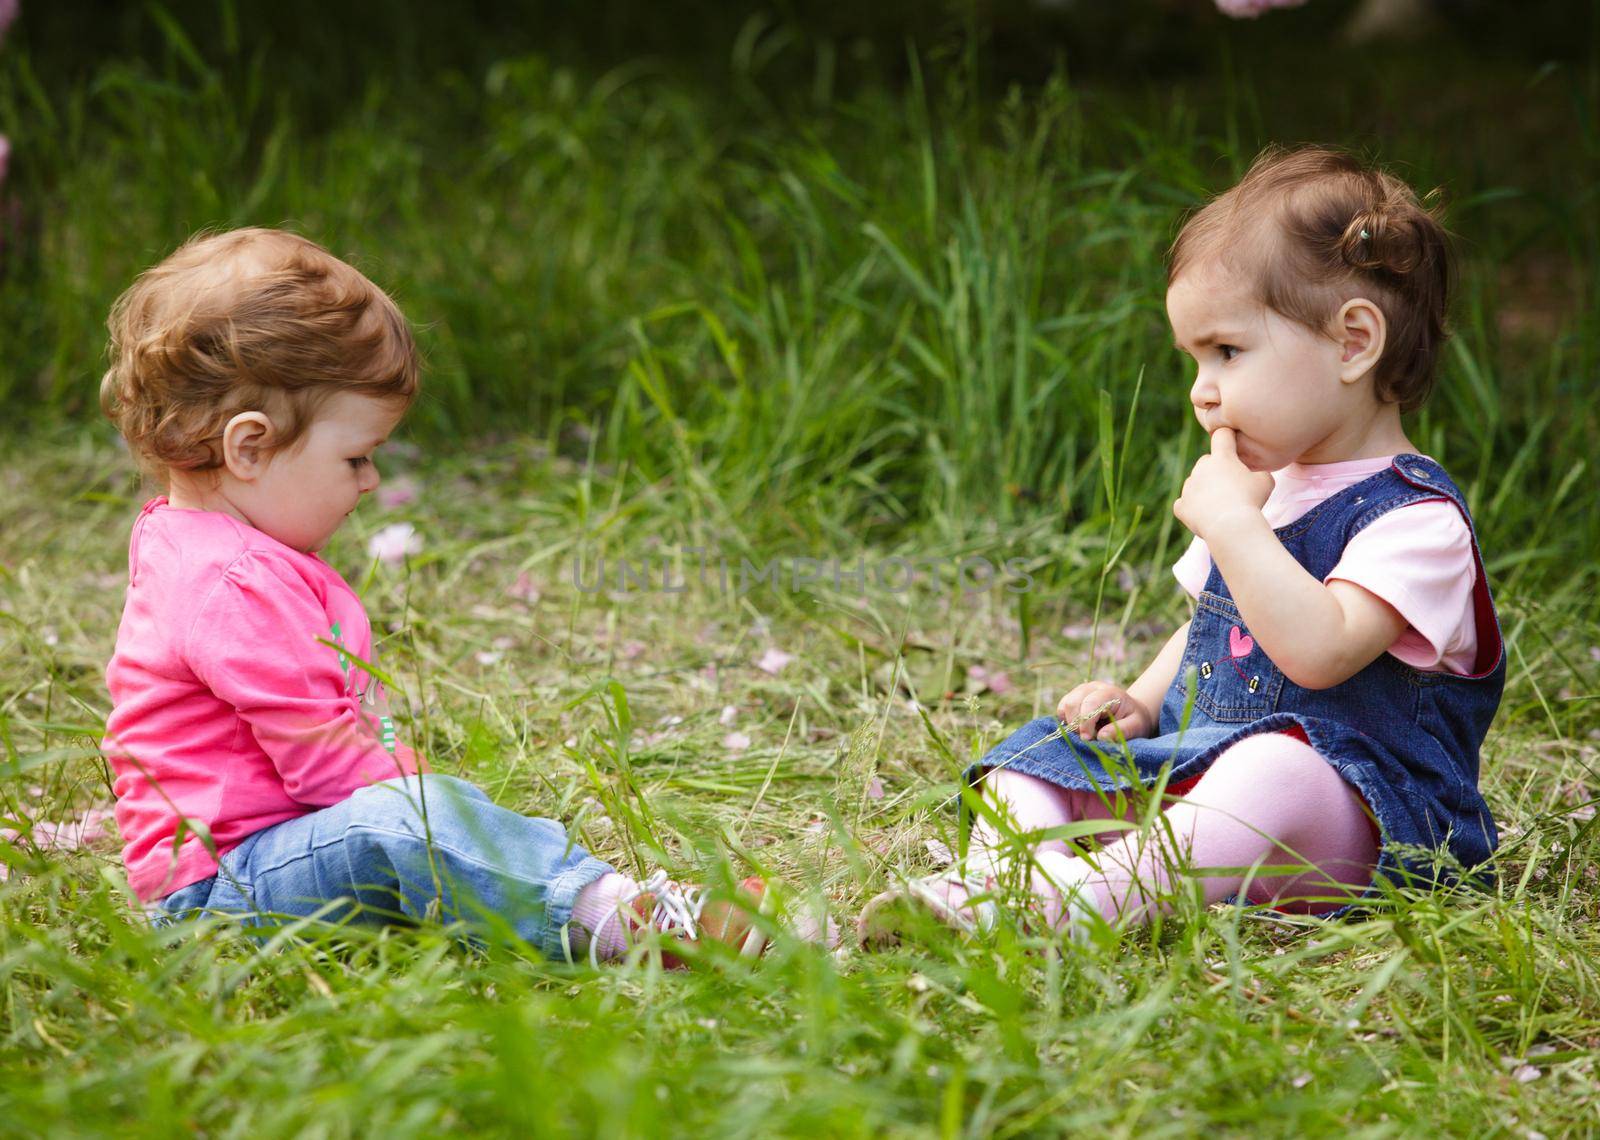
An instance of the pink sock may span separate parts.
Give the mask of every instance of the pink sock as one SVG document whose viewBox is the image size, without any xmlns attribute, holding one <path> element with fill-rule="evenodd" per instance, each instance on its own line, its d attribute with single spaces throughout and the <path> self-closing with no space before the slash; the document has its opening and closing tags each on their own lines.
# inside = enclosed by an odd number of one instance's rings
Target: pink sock
<svg viewBox="0 0 1600 1140">
<path fill-rule="evenodd" d="M 1040 832 L 1076 821 L 1119 818 L 1113 807 L 1114 797 L 1063 789 L 1042 779 L 1006 769 L 990 769 L 983 778 L 984 790 L 1016 833 Z M 1101 897 L 1092 886 L 1093 870 L 1081 861 L 1070 857 L 1071 849 L 1065 840 L 1049 839 L 1032 844 L 1028 883 L 1041 909 L 1041 915 L 1051 926 L 1060 927 L 1072 920 L 1073 900 L 1062 896 L 1081 890 L 1088 904 L 1100 910 Z M 1009 855 L 1003 853 L 1007 839 L 986 819 L 973 828 L 974 858 L 979 865 L 1003 875 L 1008 864 L 1016 859 L 1014 845 Z M 1109 842 L 1121 837 L 1118 830 L 1095 836 L 1086 835 L 1077 840 L 1079 847 L 1095 840 Z"/>
<path fill-rule="evenodd" d="M 1065 789 L 1039 778 L 1007 769 L 990 769 L 982 779 L 983 788 L 992 803 L 999 807 L 1017 833 L 1044 831 L 1064 824 L 1089 820 L 1114 820 L 1122 818 L 1114 809 L 1115 793 L 1109 793 L 1103 798 L 1095 793 Z M 1004 842 L 992 824 L 983 819 L 973 830 L 973 841 L 987 852 Z M 1081 846 L 1092 841 L 1112 842 L 1121 837 L 1121 830 L 1110 830 L 1099 835 L 1086 835 L 1075 841 Z M 1036 843 L 1035 850 L 1071 853 L 1065 840 L 1054 839 Z"/>
<path fill-rule="evenodd" d="M 572 908 L 573 948 L 575 952 L 588 952 L 592 940 L 596 940 L 593 950 L 594 958 L 601 961 L 622 956 L 627 950 L 623 922 L 617 919 L 618 908 L 625 893 L 637 890 L 639 885 L 634 879 L 614 872 L 608 872 L 584 886 L 577 895 Z"/>
<path fill-rule="evenodd" d="M 1313 912 L 1338 906 L 1337 898 L 1361 890 L 1370 881 L 1380 852 L 1362 798 L 1325 759 L 1304 742 L 1285 734 L 1267 733 L 1245 739 L 1224 752 L 1191 791 L 1169 807 L 1150 836 L 1127 836 L 1098 853 L 1099 875 L 1091 880 L 1107 918 L 1120 913 L 1142 921 L 1154 910 L 1168 911 L 1174 863 L 1200 884 L 1204 903 L 1211 904 L 1237 893 L 1248 882 L 1247 899 L 1255 904 L 1301 899 L 1294 908 Z"/>
</svg>

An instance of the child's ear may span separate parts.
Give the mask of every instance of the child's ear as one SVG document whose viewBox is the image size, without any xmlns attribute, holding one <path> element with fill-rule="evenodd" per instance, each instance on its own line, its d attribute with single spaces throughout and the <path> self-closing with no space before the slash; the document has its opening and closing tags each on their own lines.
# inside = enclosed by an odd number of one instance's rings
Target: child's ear
<svg viewBox="0 0 1600 1140">
<path fill-rule="evenodd" d="M 267 458 L 267 449 L 272 440 L 273 428 L 270 419 L 263 413 L 256 411 L 240 412 L 230 419 L 224 429 L 222 437 L 222 447 L 224 464 L 228 472 L 242 481 L 250 482 L 258 478 Z"/>
<path fill-rule="evenodd" d="M 1380 308 L 1373 301 L 1358 297 L 1346 302 L 1341 308 L 1335 319 L 1335 335 L 1341 347 L 1340 377 L 1342 381 L 1349 383 L 1361 378 L 1374 368 L 1382 356 L 1386 341 L 1386 320 Z"/>
</svg>

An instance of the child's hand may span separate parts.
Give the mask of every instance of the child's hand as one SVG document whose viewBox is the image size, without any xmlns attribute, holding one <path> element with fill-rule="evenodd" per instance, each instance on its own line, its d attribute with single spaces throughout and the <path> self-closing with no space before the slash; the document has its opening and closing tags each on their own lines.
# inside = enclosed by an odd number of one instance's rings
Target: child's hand
<svg viewBox="0 0 1600 1140">
<path fill-rule="evenodd" d="M 1127 739 L 1149 736 L 1155 728 L 1155 721 L 1145 706 L 1123 689 L 1104 681 L 1092 681 L 1079 685 L 1065 695 L 1058 704 L 1057 716 L 1068 730 L 1076 730 L 1082 739 L 1114 740 L 1118 728 Z"/>
<path fill-rule="evenodd" d="M 1211 451 L 1197 460 L 1173 508 L 1174 513 L 1185 526 L 1201 539 L 1209 541 L 1208 531 L 1227 526 L 1229 517 L 1236 518 L 1242 510 L 1259 514 L 1275 484 L 1270 473 L 1251 471 L 1238 457 L 1233 430 L 1219 427 L 1211 436 Z"/>
</svg>

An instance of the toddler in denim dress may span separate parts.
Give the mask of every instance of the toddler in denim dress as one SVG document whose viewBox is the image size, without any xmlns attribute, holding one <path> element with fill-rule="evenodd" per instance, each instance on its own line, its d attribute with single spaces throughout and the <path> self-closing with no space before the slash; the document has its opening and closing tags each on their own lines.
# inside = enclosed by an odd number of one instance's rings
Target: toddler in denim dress
<svg viewBox="0 0 1600 1140">
<path fill-rule="evenodd" d="M 1505 685 L 1505 650 L 1466 500 L 1444 470 L 1406 438 L 1401 416 L 1427 398 L 1442 342 L 1451 267 L 1444 229 L 1402 181 L 1329 148 L 1264 151 L 1241 181 L 1190 217 L 1169 252 L 1166 306 L 1176 345 L 1197 362 L 1189 400 L 1210 441 L 1172 507 L 1195 539 L 1173 570 L 1193 602 L 1192 614 L 1131 685 L 1091 680 L 1068 691 L 1055 712 L 1019 728 L 967 772 L 978 816 L 968 857 L 949 872 L 902 882 L 869 902 L 858 926 L 869 945 L 896 942 L 922 913 L 969 932 L 1007 918 L 1086 938 L 1109 923 L 1134 923 L 1171 911 L 1181 890 L 1303 913 L 1337 915 L 1380 890 L 1379 879 L 1419 887 L 1468 878 L 1485 883 L 1497 830 L 1478 787 L 1479 752 Z M 1134 826 L 1145 801 L 1135 787 L 1160 793 L 1162 815 L 1150 829 Z"/>
<path fill-rule="evenodd" d="M 239 913 L 247 922 L 314 916 L 346 922 L 412 922 L 431 914 L 457 923 L 465 938 L 506 931 L 554 959 L 585 952 L 593 962 L 623 955 L 646 929 L 666 934 L 670 961 L 683 940 L 713 939 L 759 953 L 765 925 L 752 917 L 766 896 L 759 878 L 722 893 L 678 883 L 659 870 L 641 882 L 585 852 L 558 823 L 506 810 L 465 780 L 434 773 L 401 739 L 372 662 L 372 631 L 359 596 L 317 553 L 380 480 L 373 457 L 418 394 L 419 371 L 412 333 L 394 302 L 362 274 L 309 240 L 281 230 L 247 229 L 196 237 L 142 275 L 117 303 L 111 315 L 111 366 L 101 385 L 102 404 L 144 466 L 168 491 L 145 505 L 132 529 L 126 604 L 106 678 L 113 702 L 105 735 L 130 886 L 160 922 L 201 912 Z"/>
</svg>

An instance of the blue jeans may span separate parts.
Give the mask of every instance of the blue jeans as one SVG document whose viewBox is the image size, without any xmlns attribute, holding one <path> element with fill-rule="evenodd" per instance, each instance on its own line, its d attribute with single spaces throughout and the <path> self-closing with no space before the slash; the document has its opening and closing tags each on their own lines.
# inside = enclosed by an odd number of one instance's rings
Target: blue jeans
<svg viewBox="0 0 1600 1140">
<path fill-rule="evenodd" d="M 371 923 L 412 922 L 428 917 L 463 921 L 472 932 L 508 931 L 552 958 L 565 959 L 564 929 L 581 888 L 613 869 L 571 842 L 559 822 L 525 816 L 493 804 L 478 787 L 450 775 L 428 774 L 391 779 L 360 789 L 343 802 L 258 831 L 221 856 L 218 874 L 174 891 L 158 903 L 155 920 L 159 925 L 203 911 L 245 914 L 253 925 L 270 915 L 300 917 L 320 914 L 329 920 Z"/>
</svg>

